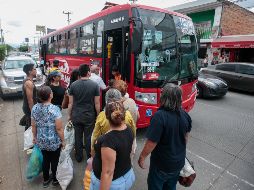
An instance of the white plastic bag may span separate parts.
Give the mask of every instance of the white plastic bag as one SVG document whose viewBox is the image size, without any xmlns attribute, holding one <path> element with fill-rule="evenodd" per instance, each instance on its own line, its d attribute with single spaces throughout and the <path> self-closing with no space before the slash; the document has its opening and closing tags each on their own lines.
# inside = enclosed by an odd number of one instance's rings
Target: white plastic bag
<svg viewBox="0 0 254 190">
<path fill-rule="evenodd" d="M 63 150 L 61 151 L 59 159 L 58 165 L 63 162 L 68 155 L 70 155 L 71 150 L 72 152 L 73 145 L 71 145 L 67 144 Z"/>
<path fill-rule="evenodd" d="M 186 187 L 190 187 L 195 179 L 196 177 L 196 173 L 193 166 L 187 158 L 185 158 L 185 164 L 181 171 L 180 170 L 180 175 L 178 181 L 182 186 Z"/>
<path fill-rule="evenodd" d="M 75 134 L 74 127 L 71 121 L 70 121 L 65 125 L 64 132 L 64 136 L 66 145 L 67 144 L 74 145 L 75 139 Z"/>
<path fill-rule="evenodd" d="M 24 133 L 24 151 L 29 149 L 33 147 L 34 146 L 33 142 L 33 138 L 32 127 L 30 126 Z"/>
<path fill-rule="evenodd" d="M 180 176 L 183 177 L 188 177 L 193 174 L 195 174 L 195 171 L 191 165 L 188 159 L 185 158 L 185 164 L 181 171 L 180 172 Z"/>
<path fill-rule="evenodd" d="M 66 190 L 68 185 L 69 185 L 73 178 L 73 163 L 71 158 L 68 152 L 68 149 L 64 149 L 61 153 L 60 155 L 59 162 L 58 164 L 56 177 L 62 189 L 62 190 Z"/>
</svg>

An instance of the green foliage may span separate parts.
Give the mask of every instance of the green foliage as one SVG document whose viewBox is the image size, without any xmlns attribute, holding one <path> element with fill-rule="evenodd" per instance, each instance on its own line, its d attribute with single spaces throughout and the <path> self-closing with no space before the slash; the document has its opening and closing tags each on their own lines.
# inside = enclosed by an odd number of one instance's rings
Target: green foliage
<svg viewBox="0 0 254 190">
<path fill-rule="evenodd" d="M 4 45 L 0 45 L 0 61 L 4 60 L 4 59 L 6 55 L 6 46 Z"/>
<path fill-rule="evenodd" d="M 22 52 L 27 52 L 28 50 L 28 46 L 26 45 L 22 45 L 19 47 L 19 51 Z"/>
<path fill-rule="evenodd" d="M 13 50 L 15 49 L 11 46 L 7 44 L 6 43 L 7 52 L 9 52 Z"/>
</svg>

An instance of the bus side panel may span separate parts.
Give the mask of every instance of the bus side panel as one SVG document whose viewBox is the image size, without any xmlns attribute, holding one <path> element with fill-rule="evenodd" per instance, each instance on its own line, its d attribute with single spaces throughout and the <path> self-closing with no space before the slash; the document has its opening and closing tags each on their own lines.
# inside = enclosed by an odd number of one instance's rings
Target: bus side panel
<svg viewBox="0 0 254 190">
<path fill-rule="evenodd" d="M 185 111 L 189 112 L 194 106 L 196 99 L 197 91 L 195 87 L 195 85 L 197 82 L 197 80 L 186 84 L 181 85 L 182 91 L 182 106 Z"/>
<path fill-rule="evenodd" d="M 67 87 L 70 81 L 70 74 L 73 69 L 77 68 L 82 64 L 88 64 L 90 67 L 91 63 L 91 60 L 99 62 L 99 65 L 101 68 L 102 60 L 101 58 L 88 57 L 76 56 L 70 56 L 52 55 L 47 55 L 46 57 L 46 61 L 48 61 L 51 63 L 53 63 L 54 58 L 55 59 L 59 60 L 60 63 L 59 68 L 62 74 L 63 74 L 62 81 L 63 86 Z"/>
</svg>

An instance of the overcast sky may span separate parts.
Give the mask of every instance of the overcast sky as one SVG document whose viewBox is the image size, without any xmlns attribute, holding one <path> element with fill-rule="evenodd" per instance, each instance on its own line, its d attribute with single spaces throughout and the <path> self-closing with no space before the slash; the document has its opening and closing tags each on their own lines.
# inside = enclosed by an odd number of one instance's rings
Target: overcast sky
<svg viewBox="0 0 254 190">
<path fill-rule="evenodd" d="M 0 0 L 0 16 L 2 28 L 3 29 L 6 43 L 22 43 L 27 36 L 30 40 L 30 43 L 34 43 L 34 39 L 38 40 L 38 34 L 36 34 L 36 25 L 40 25 L 45 26 L 49 28 L 55 28 L 57 29 L 67 25 L 67 16 L 61 12 L 66 11 L 70 11 L 74 13 L 71 16 L 71 23 L 78 21 L 92 14 L 99 12 L 104 6 L 106 0 Z M 192 0 L 139 0 L 138 3 L 157 7 L 164 8 L 184 3 L 194 1 Z M 109 0 L 107 1 L 119 4 L 123 4 L 129 2 L 129 0 Z"/>
<path fill-rule="evenodd" d="M 6 43 L 22 43 L 27 36 L 30 39 L 30 43 L 34 43 L 34 37 L 38 36 L 35 29 L 36 25 L 41 25 L 45 26 L 49 28 L 60 28 L 67 25 L 67 16 L 62 13 L 64 11 L 71 11 L 74 13 L 70 16 L 71 18 L 71 23 L 78 21 L 92 14 L 99 12 L 103 8 L 106 1 L 104 0 L 0 0 L 0 16 L 2 28 L 3 29 Z M 192 0 L 139 0 L 138 3 L 163 8 L 187 2 L 194 1 Z M 129 0 L 109 0 L 107 1 L 122 4 L 129 2 Z M 39 39 L 37 37 L 36 41 Z"/>
</svg>

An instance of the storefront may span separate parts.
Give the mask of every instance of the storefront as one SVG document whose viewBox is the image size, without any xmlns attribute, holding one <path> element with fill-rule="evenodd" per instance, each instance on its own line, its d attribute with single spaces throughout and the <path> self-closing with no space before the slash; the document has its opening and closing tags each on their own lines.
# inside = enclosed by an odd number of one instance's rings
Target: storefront
<svg viewBox="0 0 254 190">
<path fill-rule="evenodd" d="M 214 52 L 218 52 L 219 54 L 219 58 L 223 57 L 225 59 L 226 63 L 227 61 L 232 62 L 249 62 L 254 63 L 254 35 L 236 35 L 234 36 L 224 36 L 220 38 L 214 39 L 211 44 Z"/>
</svg>

